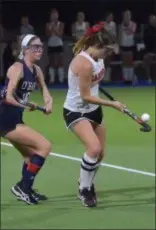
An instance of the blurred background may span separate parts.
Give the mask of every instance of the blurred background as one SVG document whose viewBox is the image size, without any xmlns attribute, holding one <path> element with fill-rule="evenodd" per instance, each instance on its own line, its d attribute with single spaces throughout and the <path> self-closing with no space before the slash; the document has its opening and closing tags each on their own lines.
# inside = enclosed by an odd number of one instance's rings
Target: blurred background
<svg viewBox="0 0 156 230">
<path fill-rule="evenodd" d="M 66 1 L 29 1 L 19 0 L 17 1 L 0 1 L 0 81 L 2 85 L 5 79 L 7 68 L 17 59 L 19 38 L 23 34 L 33 33 L 38 35 L 42 40 L 44 44 L 44 54 L 42 59 L 38 63 L 44 71 L 46 83 L 51 87 L 67 87 L 67 81 L 68 66 L 73 56 L 72 52 L 72 48 L 74 44 L 84 33 L 89 26 L 100 21 L 105 21 L 105 27 L 115 35 L 120 48 L 118 54 L 108 58 L 106 61 L 105 77 L 102 84 L 111 85 L 153 85 L 156 81 L 156 0 L 89 0 L 82 1 L 78 0 Z"/>
</svg>

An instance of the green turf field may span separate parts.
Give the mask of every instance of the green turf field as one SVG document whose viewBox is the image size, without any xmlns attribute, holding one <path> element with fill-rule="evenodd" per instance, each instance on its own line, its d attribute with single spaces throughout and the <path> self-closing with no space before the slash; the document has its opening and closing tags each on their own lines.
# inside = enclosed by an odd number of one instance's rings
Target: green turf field
<svg viewBox="0 0 156 230">
<path fill-rule="evenodd" d="M 2 229 L 99 229 L 155 229 L 155 186 L 155 179 L 154 175 L 155 169 L 155 132 L 154 128 L 155 124 L 155 88 L 110 88 L 109 91 L 122 102 L 128 105 L 130 109 L 140 115 L 145 112 L 151 114 L 151 119 L 150 123 L 153 127 L 152 133 L 141 133 L 137 124 L 126 116 L 110 108 L 105 108 L 105 123 L 108 131 L 107 142 L 107 152 L 105 162 L 113 167 L 102 167 L 98 173 L 96 186 L 98 192 L 99 204 L 97 208 L 91 209 L 83 207 L 76 196 L 78 187 L 77 182 L 79 174 L 80 163 L 70 159 L 66 159 L 54 156 L 49 156 L 47 163 L 36 179 L 35 187 L 49 196 L 49 201 L 43 202 L 37 206 L 29 206 L 16 200 L 9 191 L 10 187 L 19 180 L 21 171 L 21 158 L 17 151 L 12 147 L 2 145 L 1 164 L 2 179 L 1 184 L 1 225 Z M 43 134 L 53 143 L 53 152 L 74 157 L 81 158 L 84 148 L 71 132 L 66 130 L 62 116 L 62 106 L 65 96 L 66 91 L 51 90 L 54 100 L 53 114 L 47 117 L 39 112 L 25 112 L 25 120 L 29 125 Z M 41 104 L 41 97 L 37 91 L 31 98 Z M 131 168 L 142 171 L 153 173 L 148 175 L 130 171 L 127 168 Z M 125 171 L 121 168 L 115 170 L 116 165 L 126 167 Z"/>
</svg>

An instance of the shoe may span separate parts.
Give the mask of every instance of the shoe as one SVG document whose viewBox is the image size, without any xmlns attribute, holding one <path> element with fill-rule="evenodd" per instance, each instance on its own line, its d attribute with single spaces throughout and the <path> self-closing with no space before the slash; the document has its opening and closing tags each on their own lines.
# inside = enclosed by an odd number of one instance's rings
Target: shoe
<svg viewBox="0 0 156 230">
<path fill-rule="evenodd" d="M 32 196 L 31 190 L 23 188 L 20 184 L 21 183 L 17 183 L 16 185 L 11 188 L 11 192 L 16 196 L 18 200 L 24 201 L 26 203 L 30 205 L 34 205 L 38 204 L 37 200 Z"/>
<path fill-rule="evenodd" d="M 97 203 L 97 197 L 94 185 L 93 183 L 91 187 L 91 192 L 94 198 L 96 203 Z"/>
<path fill-rule="evenodd" d="M 97 197 L 94 184 L 93 183 L 90 189 L 93 196 L 96 202 L 97 202 Z M 80 182 L 78 180 L 78 184 L 80 187 Z M 78 194 L 78 198 L 81 198 L 79 196 Z M 79 192 L 80 194 L 80 189 Z"/>
<path fill-rule="evenodd" d="M 95 200 L 95 198 L 92 194 L 91 190 L 88 190 L 88 188 L 83 188 L 85 189 L 79 190 L 79 197 L 81 201 L 82 201 L 84 206 L 87 207 L 95 207 L 97 204 Z"/>
<path fill-rule="evenodd" d="M 40 194 L 36 191 L 38 190 L 31 189 L 31 193 L 33 197 L 36 201 L 43 201 L 48 200 L 48 197 L 42 194 Z"/>
</svg>

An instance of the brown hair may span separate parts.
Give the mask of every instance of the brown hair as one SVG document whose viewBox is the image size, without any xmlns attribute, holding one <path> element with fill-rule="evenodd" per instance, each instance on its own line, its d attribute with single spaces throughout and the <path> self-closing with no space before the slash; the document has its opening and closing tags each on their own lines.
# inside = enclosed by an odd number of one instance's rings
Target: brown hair
<svg viewBox="0 0 156 230">
<path fill-rule="evenodd" d="M 82 51 L 82 50 L 86 50 L 90 47 L 92 46 L 96 46 L 97 48 L 101 48 L 108 45 L 116 43 L 115 42 L 115 37 L 104 28 L 101 28 L 99 31 L 91 33 L 90 35 L 85 34 L 81 39 L 77 41 L 73 49 L 73 53 L 76 55 Z M 90 29 L 92 29 L 91 27 Z"/>
</svg>

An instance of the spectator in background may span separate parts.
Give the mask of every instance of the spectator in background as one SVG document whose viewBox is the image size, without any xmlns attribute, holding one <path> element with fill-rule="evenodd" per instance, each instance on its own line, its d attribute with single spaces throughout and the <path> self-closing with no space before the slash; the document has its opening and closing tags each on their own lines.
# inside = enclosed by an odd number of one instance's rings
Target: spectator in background
<svg viewBox="0 0 156 230">
<path fill-rule="evenodd" d="M 114 17 L 113 13 L 110 12 L 106 13 L 106 15 L 104 21 L 104 28 L 115 37 L 116 37 L 117 33 L 116 32 L 116 23 L 114 21 Z M 106 65 L 105 74 L 104 81 L 110 81 L 111 79 L 111 70 L 110 66 L 111 58 L 113 56 L 109 55 L 108 55 L 105 60 L 105 67 Z"/>
<path fill-rule="evenodd" d="M 150 83 L 152 82 L 151 75 L 151 68 L 154 58 L 156 58 L 156 16 L 154 15 L 150 15 L 149 18 L 149 22 L 147 27 L 144 32 L 144 38 L 143 38 L 145 46 L 146 53 L 144 57 L 144 65 L 146 72 L 146 74 L 148 78 L 148 82 Z"/>
<path fill-rule="evenodd" d="M 6 76 L 7 71 L 10 66 L 14 63 L 17 57 L 17 42 L 15 41 L 9 41 L 6 46 L 3 53 L 3 62 L 4 72 L 4 76 Z"/>
<path fill-rule="evenodd" d="M 62 38 L 64 34 L 64 23 L 60 22 L 59 19 L 59 13 L 57 9 L 52 9 L 51 11 L 50 18 L 49 22 L 46 25 L 46 34 L 48 37 L 48 46 L 49 64 L 49 75 L 50 79 L 49 83 L 51 84 L 55 82 L 56 75 L 58 75 L 59 81 L 61 83 L 63 83 L 64 79 L 63 59 L 63 54 L 62 56 L 63 50 L 63 42 Z M 56 72 L 57 69 L 57 74 Z"/>
<path fill-rule="evenodd" d="M 114 18 L 113 13 L 109 12 L 110 13 L 107 13 L 104 21 L 104 25 L 105 29 L 116 37 L 116 23 L 114 22 Z"/>
<path fill-rule="evenodd" d="M 34 30 L 33 26 L 29 24 L 29 20 L 28 16 L 23 16 L 21 19 L 20 34 L 21 35 L 34 34 Z"/>
<path fill-rule="evenodd" d="M 137 26 L 135 22 L 133 21 L 132 20 L 131 12 L 128 10 L 126 10 L 123 14 L 123 20 L 120 26 L 119 27 L 119 43 L 121 48 L 121 52 L 123 64 L 122 70 L 123 74 L 124 81 L 127 82 L 132 82 L 134 85 L 137 81 L 136 77 L 134 73 L 133 59 L 135 52 L 135 35 Z"/>
<path fill-rule="evenodd" d="M 88 28 L 89 27 L 89 23 L 86 21 L 85 20 L 85 16 L 84 12 L 78 12 L 76 17 L 76 21 L 77 22 L 73 23 L 72 28 L 72 36 L 75 42 L 79 40 L 84 34 Z"/>
</svg>

